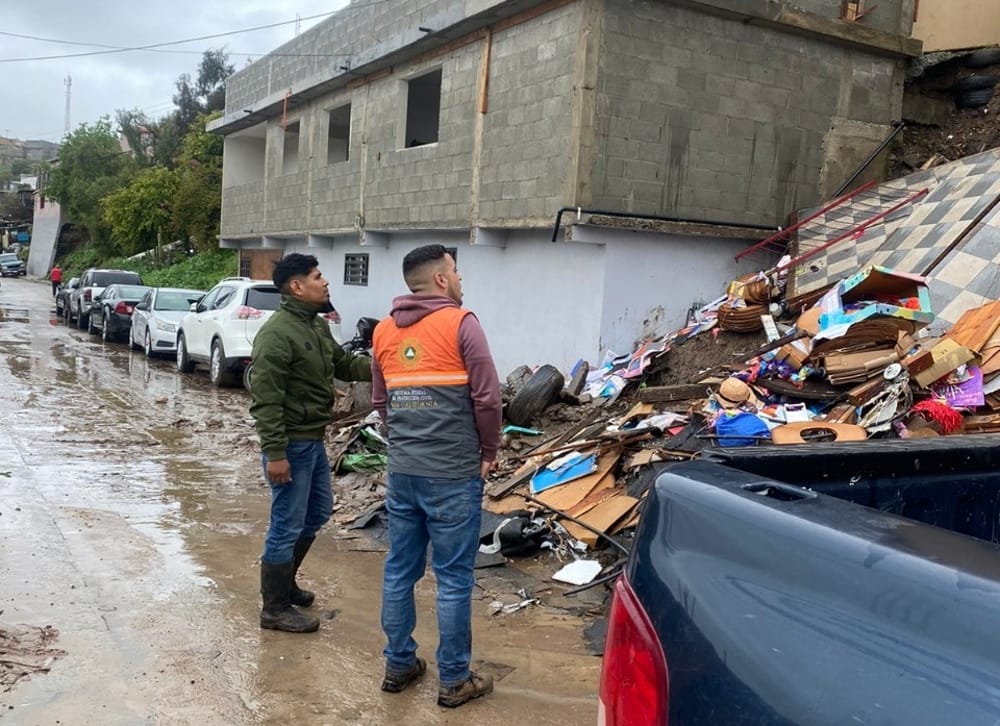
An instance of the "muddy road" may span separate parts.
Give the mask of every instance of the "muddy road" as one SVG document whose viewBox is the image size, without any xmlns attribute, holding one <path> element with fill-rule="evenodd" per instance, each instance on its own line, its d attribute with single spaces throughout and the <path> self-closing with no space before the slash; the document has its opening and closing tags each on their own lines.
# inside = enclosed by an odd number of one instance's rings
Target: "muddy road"
<svg viewBox="0 0 1000 726">
<path fill-rule="evenodd" d="M 437 707 L 432 577 L 425 577 L 418 590 L 420 612 L 417 638 L 430 666 L 422 683 L 398 696 L 380 693 L 382 636 L 378 623 L 382 554 L 358 551 L 324 531 L 303 568 L 303 580 L 315 591 L 322 624 L 318 634 L 296 635 L 259 630 L 259 558 L 268 515 L 267 489 L 262 485 L 246 393 L 241 389 L 212 389 L 204 372 L 179 375 L 170 360 L 149 361 L 123 344 L 109 344 L 56 320 L 47 282 L 5 278 L 0 287 L 0 656 L 6 641 L 7 678 L 0 682 L 0 722 L 16 724 L 406 724 L 417 726 L 441 724 L 558 726 L 596 723 L 596 692 L 600 662 L 584 646 L 582 618 L 565 608 L 534 606 L 506 616 L 491 616 L 489 605 L 496 593 L 480 587 L 474 604 L 474 659 L 486 661 L 498 677 L 495 694 L 452 711 Z M 10 661 L 33 673 L 14 682 Z"/>
</svg>

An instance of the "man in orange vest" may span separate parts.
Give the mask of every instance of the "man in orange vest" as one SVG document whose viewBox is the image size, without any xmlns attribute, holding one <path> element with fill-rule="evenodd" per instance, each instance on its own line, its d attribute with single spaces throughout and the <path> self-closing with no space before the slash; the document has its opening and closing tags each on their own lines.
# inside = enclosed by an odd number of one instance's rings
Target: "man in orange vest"
<svg viewBox="0 0 1000 726">
<path fill-rule="evenodd" d="M 483 483 L 496 457 L 501 420 L 501 399 L 497 373 L 484 333 L 475 315 L 461 307 L 462 287 L 455 261 L 442 245 L 429 245 L 412 250 L 403 259 L 403 277 L 412 294 L 395 298 L 390 315 L 377 325 L 373 338 L 372 401 L 388 427 L 388 482 L 386 500 L 389 525 L 389 549 L 384 569 L 381 623 L 388 641 L 384 651 L 387 661 L 382 691 L 398 693 L 424 674 L 427 662 L 416 655 L 414 586 L 425 572 L 428 542 L 432 549 L 432 564 L 437 582 L 439 705 L 453 708 L 493 691 L 492 677 L 471 672 L 471 597 L 475 579 L 473 570 L 479 539 Z"/>
</svg>

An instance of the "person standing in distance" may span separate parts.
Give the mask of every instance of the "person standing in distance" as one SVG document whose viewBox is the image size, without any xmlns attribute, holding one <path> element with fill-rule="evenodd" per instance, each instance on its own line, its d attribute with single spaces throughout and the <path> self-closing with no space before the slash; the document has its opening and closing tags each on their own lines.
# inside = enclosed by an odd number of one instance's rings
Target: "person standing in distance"
<svg viewBox="0 0 1000 726">
<path fill-rule="evenodd" d="M 383 691 L 398 693 L 425 673 L 426 661 L 416 655 L 414 585 L 424 576 L 428 542 L 432 550 L 432 564 L 437 582 L 439 706 L 456 707 L 493 690 L 492 677 L 471 672 L 471 597 L 475 579 L 473 568 L 478 545 L 484 480 L 496 457 L 501 421 L 500 384 L 486 338 L 476 316 L 462 307 L 462 284 L 454 259 L 441 244 L 414 249 L 403 258 L 403 277 L 412 294 L 395 297 L 390 315 L 379 323 L 374 332 L 372 368 L 373 382 L 372 401 L 388 428 L 388 481 L 386 501 L 390 545 L 384 569 L 381 623 L 387 639 Z"/>
<path fill-rule="evenodd" d="M 53 296 L 54 298 L 61 284 L 62 276 L 62 272 L 61 267 L 57 264 L 55 264 L 50 271 L 49 276 L 51 283 Z"/>
<path fill-rule="evenodd" d="M 331 518 L 333 502 L 330 467 L 324 443 L 325 430 L 331 419 L 335 396 L 334 377 L 346 381 L 371 380 L 371 365 L 368 356 L 354 356 L 342 350 L 332 337 L 327 322 L 317 315 L 330 302 L 328 283 L 321 274 L 316 257 L 294 253 L 282 257 L 275 265 L 272 279 L 282 296 L 279 309 L 264 323 L 255 337 L 252 350 L 253 376 L 251 413 L 260 439 L 265 477 L 271 488 L 270 522 L 261 563 L 261 590 L 263 605 L 260 615 L 260 628 L 292 632 L 313 632 L 319 628 L 319 619 L 294 607 L 311 607 L 315 593 L 299 588 L 294 579 L 320 528 Z"/>
</svg>

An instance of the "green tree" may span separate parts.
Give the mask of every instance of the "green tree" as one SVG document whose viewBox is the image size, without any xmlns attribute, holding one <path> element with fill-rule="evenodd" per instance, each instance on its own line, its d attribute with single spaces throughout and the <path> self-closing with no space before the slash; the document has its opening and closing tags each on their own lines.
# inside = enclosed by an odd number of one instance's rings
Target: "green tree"
<svg viewBox="0 0 1000 726">
<path fill-rule="evenodd" d="M 213 249 L 217 247 L 221 209 L 221 195 L 223 140 L 220 136 L 206 132 L 205 125 L 220 114 L 216 113 L 199 117 L 183 140 L 176 168 L 178 183 L 173 205 L 173 223 L 183 238 L 199 250 Z"/>
<path fill-rule="evenodd" d="M 110 120 L 106 117 L 93 124 L 82 124 L 64 139 L 60 149 L 59 162 L 51 167 L 47 195 L 59 202 L 68 221 L 86 229 L 87 240 L 102 247 L 110 247 L 109 230 L 102 217 L 100 200 L 126 185 L 134 168 L 134 163 L 128 154 L 122 152 L 117 137 L 113 134 Z"/>
<path fill-rule="evenodd" d="M 155 247 L 160 238 L 173 239 L 171 205 L 177 193 L 178 183 L 176 172 L 162 167 L 150 167 L 137 173 L 128 185 L 104 197 L 101 201 L 103 219 L 110 230 L 111 238 L 120 254 L 129 255 Z"/>
<path fill-rule="evenodd" d="M 185 135 L 198 118 L 203 114 L 223 110 L 225 101 L 225 81 L 234 71 L 234 67 L 228 63 L 228 55 L 221 49 L 210 49 L 203 53 L 196 80 L 192 80 L 190 74 L 182 74 L 175 83 L 176 91 L 173 100 L 177 109 L 174 116 L 181 135 Z"/>
</svg>

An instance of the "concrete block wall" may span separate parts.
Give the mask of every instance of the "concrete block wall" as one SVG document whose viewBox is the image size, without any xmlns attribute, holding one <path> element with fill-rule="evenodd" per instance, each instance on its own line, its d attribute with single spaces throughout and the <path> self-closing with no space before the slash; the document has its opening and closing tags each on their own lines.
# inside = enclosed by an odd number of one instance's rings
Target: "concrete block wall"
<svg viewBox="0 0 1000 726">
<path fill-rule="evenodd" d="M 863 19 L 858 23 L 865 27 L 892 34 L 909 36 L 913 27 L 914 7 L 916 0 L 862 0 Z M 841 18 L 841 0 L 795 0 L 794 5 L 800 9 L 826 18 Z"/>
<path fill-rule="evenodd" d="M 364 0 L 352 4 L 307 30 L 250 66 L 239 71 L 227 80 L 226 114 L 236 114 L 273 94 L 283 93 L 290 88 L 301 88 L 303 80 L 317 77 L 328 78 L 344 75 L 341 65 L 356 69 L 372 61 L 400 50 L 426 36 L 417 28 L 422 27 L 444 30 L 476 13 L 485 12 L 508 3 L 503 0 L 395 0 L 389 2 L 371 2 Z"/>
<path fill-rule="evenodd" d="M 488 112 L 484 117 L 479 220 L 484 227 L 493 225 L 546 223 L 552 219 L 556 209 L 572 201 L 563 199 L 563 190 L 575 141 L 572 134 L 572 93 L 575 82 L 574 67 L 581 20 L 580 4 L 571 4 L 545 14 L 533 21 L 516 26 L 495 34 L 491 61 Z"/>
<path fill-rule="evenodd" d="M 220 233 L 222 237 L 247 234 L 258 234 L 268 230 L 266 223 L 266 182 L 262 179 L 234 187 L 223 188 Z"/>
<path fill-rule="evenodd" d="M 368 101 L 366 139 L 367 169 L 364 178 L 364 213 L 366 228 L 452 227 L 468 225 L 473 157 L 473 137 L 480 45 L 474 42 L 445 55 L 395 68 L 393 75 L 371 84 Z M 404 147 L 405 112 L 407 105 L 407 80 L 441 69 L 441 99 L 437 142 L 409 148 Z"/>
<path fill-rule="evenodd" d="M 287 119 L 300 122 L 299 169 L 294 174 L 282 175 L 282 130 L 277 119 L 267 121 L 266 196 L 261 200 L 259 183 L 224 188 L 222 236 L 290 231 L 351 229 L 360 215 L 367 229 L 454 228 L 478 225 L 546 225 L 561 204 L 571 149 L 571 102 L 579 18 L 578 6 L 571 4 L 493 34 L 488 110 L 483 118 L 478 220 L 472 219 L 479 71 L 484 40 L 476 41 L 446 52 L 395 66 L 390 74 L 360 87 L 332 92 L 295 109 Z M 438 143 L 409 148 L 402 147 L 408 79 L 441 69 L 441 104 Z M 344 164 L 326 165 L 327 110 L 351 102 L 352 118 L 350 161 Z"/>
<path fill-rule="evenodd" d="M 834 118 L 888 125 L 898 113 L 902 87 L 900 61 L 828 42 L 672 5 L 607 0 L 598 78 L 593 207 L 700 219 L 782 225 L 790 211 L 816 202 L 823 161 L 823 145 Z"/>
</svg>

